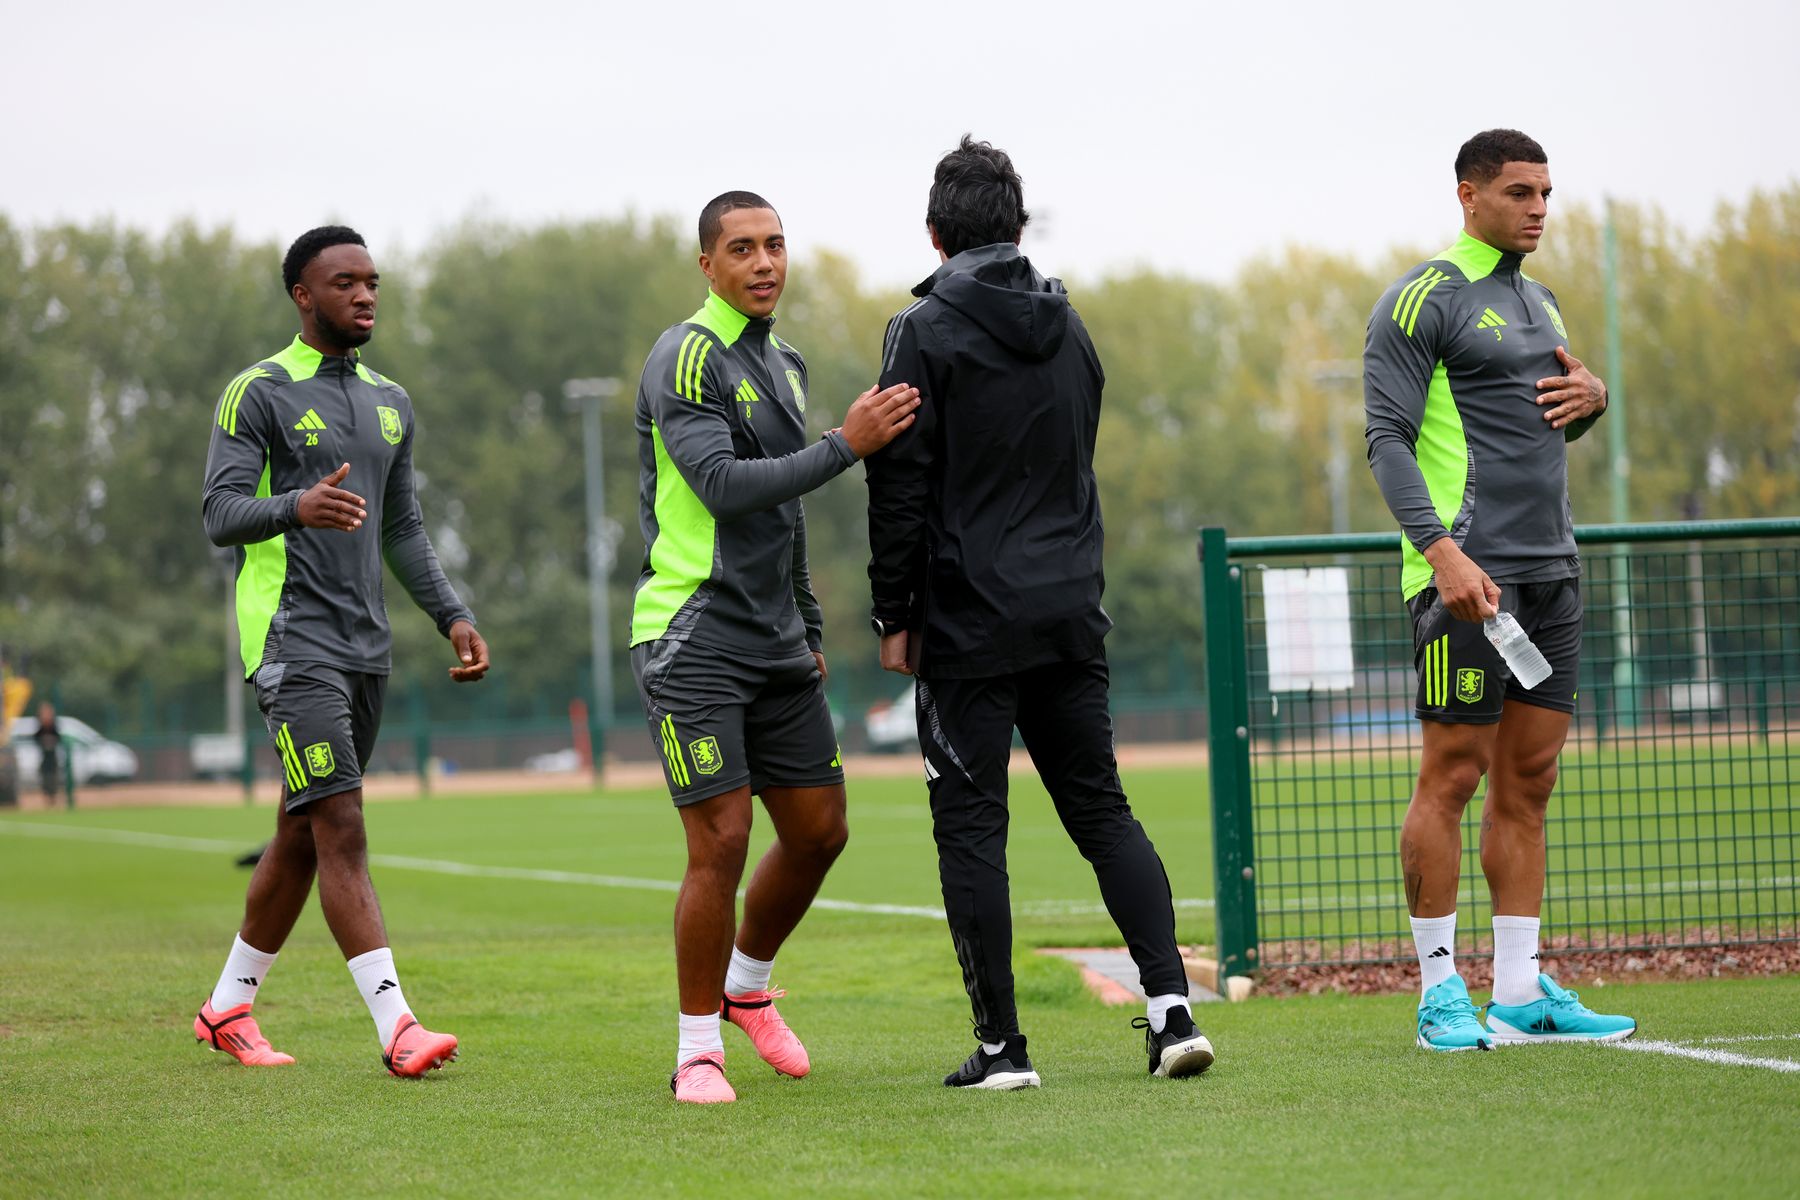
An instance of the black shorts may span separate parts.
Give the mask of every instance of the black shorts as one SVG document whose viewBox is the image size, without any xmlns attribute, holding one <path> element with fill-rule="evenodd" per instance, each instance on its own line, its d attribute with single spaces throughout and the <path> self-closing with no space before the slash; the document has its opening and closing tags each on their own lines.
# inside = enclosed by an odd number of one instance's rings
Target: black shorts
<svg viewBox="0 0 1800 1200">
<path fill-rule="evenodd" d="M 1504 702 L 1510 699 L 1566 713 L 1574 713 L 1582 636 L 1582 609 L 1578 578 L 1568 578 L 1543 582 L 1501 583 L 1500 610 L 1512 613 L 1552 667 L 1552 675 L 1529 691 L 1511 677 L 1497 649 L 1487 639 L 1481 623 L 1454 619 L 1433 587 L 1426 588 L 1407 602 L 1413 625 L 1418 688 L 1415 711 L 1417 718 L 1447 723 L 1490 724 L 1501 720 Z"/>
<path fill-rule="evenodd" d="M 844 778 L 838 744 L 818 667 L 810 652 L 770 661 L 679 641 L 657 640 L 632 647 L 631 660 L 651 732 L 674 803 L 680 807 L 747 785 L 758 794 L 766 787 L 811 787 L 841 784 Z"/>
<path fill-rule="evenodd" d="M 362 773 L 372 755 L 382 718 L 387 675 L 349 672 L 323 663 L 267 663 L 254 676 L 257 702 L 283 765 L 285 809 L 295 811 L 316 799 L 358 789 L 362 784 Z"/>
</svg>

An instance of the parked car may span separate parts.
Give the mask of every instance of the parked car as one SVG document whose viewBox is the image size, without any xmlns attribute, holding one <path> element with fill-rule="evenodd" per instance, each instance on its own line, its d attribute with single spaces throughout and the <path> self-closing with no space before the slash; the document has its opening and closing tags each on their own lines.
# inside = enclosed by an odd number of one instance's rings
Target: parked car
<svg viewBox="0 0 1800 1200">
<path fill-rule="evenodd" d="M 869 748 L 872 752 L 890 752 L 897 753 L 917 751 L 918 747 L 913 684 L 909 683 L 901 694 L 893 701 L 878 702 L 867 711 L 864 724 Z"/>
<path fill-rule="evenodd" d="M 127 781 L 135 777 L 139 769 L 138 757 L 130 748 L 106 738 L 80 719 L 58 714 L 55 724 L 62 738 L 62 752 L 69 754 L 75 782 L 78 786 L 100 783 Z M 20 716 L 14 720 L 10 732 L 20 787 L 35 787 L 39 776 L 40 752 L 34 738 L 39 726 L 36 716 Z"/>
</svg>

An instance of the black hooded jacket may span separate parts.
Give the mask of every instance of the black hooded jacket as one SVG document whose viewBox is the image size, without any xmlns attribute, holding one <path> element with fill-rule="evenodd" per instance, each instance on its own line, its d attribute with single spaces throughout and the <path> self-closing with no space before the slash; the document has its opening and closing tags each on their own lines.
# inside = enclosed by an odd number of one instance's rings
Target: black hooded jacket
<svg viewBox="0 0 1800 1200">
<path fill-rule="evenodd" d="M 885 339 L 880 387 L 904 382 L 921 388 L 916 424 L 867 461 L 873 615 L 922 632 L 920 677 L 990 677 L 1097 655 L 1112 624 L 1101 607 L 1103 532 L 1093 462 L 1104 375 L 1091 340 L 1060 282 L 1040 276 L 1012 243 L 963 251 L 913 290 L 921 298 L 890 321 Z"/>
</svg>

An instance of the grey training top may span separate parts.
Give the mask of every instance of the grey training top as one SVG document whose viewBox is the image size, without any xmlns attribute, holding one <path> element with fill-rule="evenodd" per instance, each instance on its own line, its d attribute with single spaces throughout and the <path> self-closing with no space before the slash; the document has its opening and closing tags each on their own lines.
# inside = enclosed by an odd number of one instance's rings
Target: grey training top
<svg viewBox="0 0 1800 1200">
<path fill-rule="evenodd" d="M 1370 467 L 1404 534 L 1402 591 L 1409 599 L 1432 582 L 1432 570 L 1422 551 L 1447 535 L 1496 582 L 1531 582 L 1573 577 L 1580 573 L 1567 488 L 1566 443 L 1584 434 L 1599 415 L 1554 430 L 1537 403 L 1537 380 L 1566 374 L 1554 351 L 1568 344 L 1564 322 L 1550 290 L 1521 272 L 1522 254 L 1500 252 L 1464 233 L 1453 246 L 1404 275 L 1383 294 L 1369 320 L 1364 355 L 1366 434 Z"/>
<path fill-rule="evenodd" d="M 237 547 L 237 615 L 246 678 L 268 663 L 319 662 L 357 673 L 386 674 L 390 668 L 391 637 L 382 588 L 382 560 L 444 634 L 453 622 L 473 618 L 445 577 L 423 525 L 412 468 L 414 425 L 410 398 L 400 386 L 368 369 L 355 354 L 348 358 L 324 356 L 297 338 L 288 348 L 235 377 L 220 397 L 211 434 L 203 500 L 204 527 L 215 545 Z M 367 517 L 356 532 L 301 527 L 296 516 L 300 495 L 348 461 L 352 470 L 340 486 L 366 499 Z"/>
<path fill-rule="evenodd" d="M 822 618 L 808 579 L 802 495 L 835 477 L 856 460 L 840 431 L 810 443 L 804 426 L 806 366 L 799 353 L 772 332 L 773 318 L 750 320 L 710 291 L 703 308 L 662 335 L 646 362 L 636 402 L 640 465 L 640 522 L 647 551 L 634 598 L 631 645 L 664 638 L 774 659 L 822 647 Z"/>
</svg>

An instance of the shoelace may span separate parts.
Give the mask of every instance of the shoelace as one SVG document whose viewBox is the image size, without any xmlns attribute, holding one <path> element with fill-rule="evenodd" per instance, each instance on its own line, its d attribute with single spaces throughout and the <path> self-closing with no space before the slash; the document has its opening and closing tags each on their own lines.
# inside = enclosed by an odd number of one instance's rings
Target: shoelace
<svg viewBox="0 0 1800 1200">
<path fill-rule="evenodd" d="M 1157 1035 L 1147 1016 L 1141 1016 L 1133 1019 L 1131 1024 L 1134 1029 L 1141 1029 L 1145 1031 L 1146 1045 L 1147 1051 L 1155 1052 Z"/>
<path fill-rule="evenodd" d="M 1563 989 L 1559 987 L 1558 994 L 1546 994 L 1553 1007 L 1560 1009 L 1581 1012 L 1590 1011 L 1579 1003 L 1578 993 L 1569 989 Z"/>
<path fill-rule="evenodd" d="M 1452 1027 L 1459 1021 L 1467 1021 L 1479 1024 L 1479 1013 L 1472 1001 L 1464 997 L 1445 1003 L 1432 1003 L 1422 1007 L 1421 1014 L 1427 1019 L 1447 1028 Z"/>
<path fill-rule="evenodd" d="M 1592 1012 L 1579 1002 L 1579 994 L 1571 989 L 1564 989 L 1558 986 L 1555 994 L 1544 992 L 1544 998 L 1554 1008 L 1579 1012 Z M 1498 1002 L 1491 999 L 1481 1006 L 1482 1010 L 1492 1009 Z"/>
<path fill-rule="evenodd" d="M 724 1003 L 727 1008 L 733 1007 L 746 1009 L 767 1007 L 775 1000 L 783 998 L 787 995 L 785 988 L 764 988 L 760 994 L 761 998 L 753 1000 L 734 1000 L 728 992 L 724 996 Z M 742 994 L 748 996 L 757 996 L 756 992 Z"/>
</svg>

